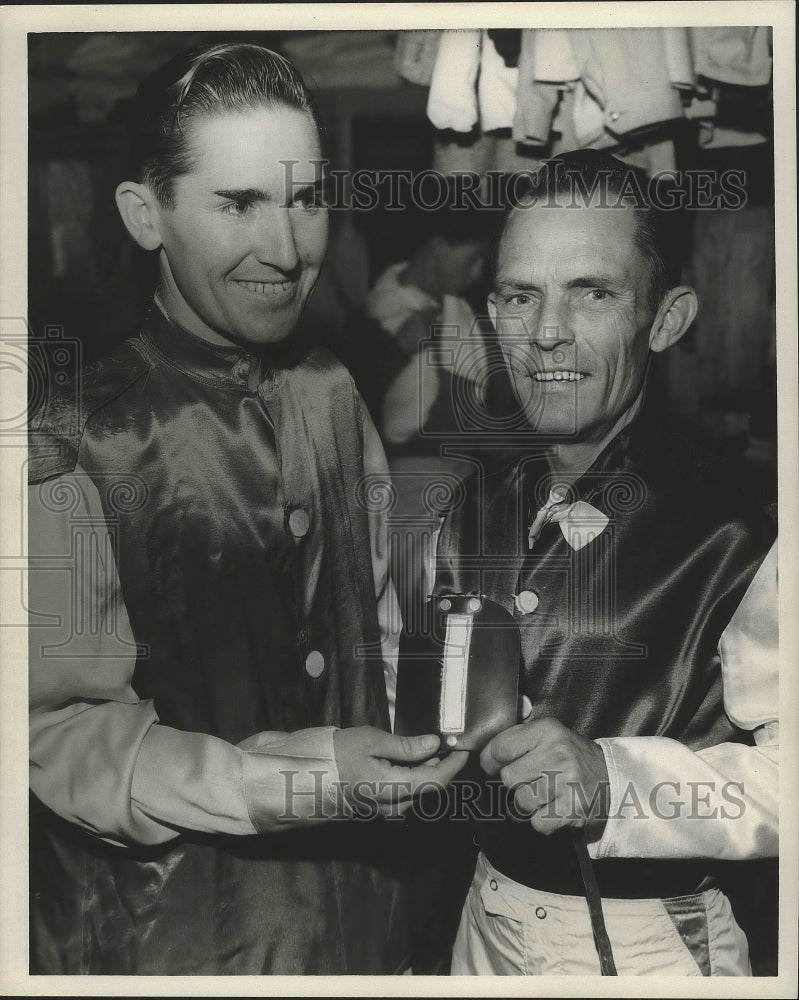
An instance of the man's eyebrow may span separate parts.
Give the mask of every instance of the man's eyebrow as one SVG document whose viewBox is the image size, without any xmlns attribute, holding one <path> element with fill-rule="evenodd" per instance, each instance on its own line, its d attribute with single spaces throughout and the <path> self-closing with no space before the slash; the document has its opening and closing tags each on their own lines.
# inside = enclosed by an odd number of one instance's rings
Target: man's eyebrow
<svg viewBox="0 0 799 1000">
<path fill-rule="evenodd" d="M 567 288 L 591 288 L 600 286 L 619 287 L 621 283 L 618 278 L 608 274 L 596 274 L 583 276 L 570 280 L 567 284 Z"/>
<path fill-rule="evenodd" d="M 523 280 L 511 279 L 500 279 L 496 281 L 496 290 L 509 290 L 511 289 L 521 291 L 537 291 L 540 286 Z"/>
<path fill-rule="evenodd" d="M 222 189 L 212 192 L 219 197 L 231 201 L 253 202 L 270 200 L 270 195 L 262 189 L 251 188 L 243 189 Z M 307 184 L 296 186 L 293 191 L 293 199 L 296 200 L 310 193 L 324 191 L 328 183 L 327 178 L 319 178 Z"/>
<path fill-rule="evenodd" d="M 566 288 L 591 288 L 600 286 L 614 288 L 622 288 L 622 283 L 618 277 L 604 273 L 596 273 L 581 276 L 570 280 L 566 283 Z M 539 290 L 540 286 L 532 282 L 521 279 L 508 278 L 497 280 L 495 287 L 497 291 L 503 291 L 510 290 L 523 292 Z"/>
<path fill-rule="evenodd" d="M 260 189 L 250 188 L 244 189 L 218 190 L 214 192 L 215 195 L 231 201 L 246 201 L 251 202 L 268 200 L 268 196 L 266 192 Z"/>
</svg>

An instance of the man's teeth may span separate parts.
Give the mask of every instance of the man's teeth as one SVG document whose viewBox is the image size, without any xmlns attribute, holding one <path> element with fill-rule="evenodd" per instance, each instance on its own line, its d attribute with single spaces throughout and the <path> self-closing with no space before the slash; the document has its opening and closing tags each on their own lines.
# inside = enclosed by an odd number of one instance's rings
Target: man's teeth
<svg viewBox="0 0 799 1000">
<path fill-rule="evenodd" d="M 253 292 L 266 295 L 273 294 L 290 290 L 292 282 L 261 282 L 241 281 L 240 283 L 247 289 Z"/>
<path fill-rule="evenodd" d="M 536 381 L 575 381 L 583 379 L 586 376 L 582 373 L 568 370 L 558 370 L 554 371 L 538 371 L 534 372 L 533 377 Z"/>
</svg>

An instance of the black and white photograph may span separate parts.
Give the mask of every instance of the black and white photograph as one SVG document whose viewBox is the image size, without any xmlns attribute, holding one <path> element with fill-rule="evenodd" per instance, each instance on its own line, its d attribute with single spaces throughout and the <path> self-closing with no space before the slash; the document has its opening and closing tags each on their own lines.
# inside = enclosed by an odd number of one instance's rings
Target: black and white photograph
<svg viewBox="0 0 799 1000">
<path fill-rule="evenodd" d="M 275 4 L 3 7 L 2 23 L 1 596 L 0 986 L 4 995 L 721 996 L 695 978 L 736 977 L 723 996 L 795 997 L 797 986 L 797 448 L 795 6 L 783 0 L 747 3 Z"/>
</svg>

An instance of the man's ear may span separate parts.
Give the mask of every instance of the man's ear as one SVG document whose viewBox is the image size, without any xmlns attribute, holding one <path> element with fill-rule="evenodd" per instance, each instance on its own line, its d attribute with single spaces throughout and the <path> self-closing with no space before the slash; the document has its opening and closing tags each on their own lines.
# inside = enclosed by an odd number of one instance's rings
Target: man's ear
<svg viewBox="0 0 799 1000">
<path fill-rule="evenodd" d="M 145 250 L 157 250 L 162 244 L 160 228 L 160 207 L 154 194 L 146 185 L 131 181 L 124 181 L 117 187 L 115 196 L 118 209 L 123 222 L 134 240 Z"/>
<path fill-rule="evenodd" d="M 698 300 L 695 292 L 690 286 L 679 286 L 669 290 L 660 306 L 650 331 L 649 346 L 652 351 L 658 353 L 664 351 L 681 339 L 695 318 L 698 307 Z"/>
</svg>

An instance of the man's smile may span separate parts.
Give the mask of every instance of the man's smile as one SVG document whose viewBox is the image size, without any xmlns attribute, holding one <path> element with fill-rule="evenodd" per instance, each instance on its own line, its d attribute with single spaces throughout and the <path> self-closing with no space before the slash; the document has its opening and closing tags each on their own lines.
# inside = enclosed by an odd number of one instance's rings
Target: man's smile
<svg viewBox="0 0 799 1000">
<path fill-rule="evenodd" d="M 539 370 L 532 373 L 532 378 L 538 382 L 563 381 L 578 381 L 586 377 L 585 373 L 569 370 L 560 369 L 556 370 L 549 370 L 545 371 Z"/>
<path fill-rule="evenodd" d="M 297 285 L 296 281 L 287 280 L 279 281 L 250 281 L 239 279 L 233 279 L 233 283 L 246 292 L 262 297 L 270 299 L 281 298 L 287 298 L 294 294 Z"/>
</svg>

